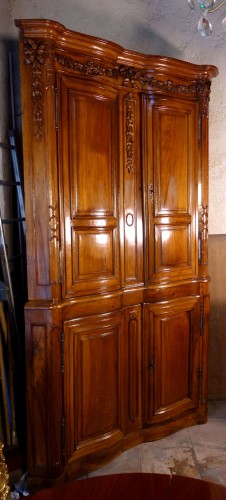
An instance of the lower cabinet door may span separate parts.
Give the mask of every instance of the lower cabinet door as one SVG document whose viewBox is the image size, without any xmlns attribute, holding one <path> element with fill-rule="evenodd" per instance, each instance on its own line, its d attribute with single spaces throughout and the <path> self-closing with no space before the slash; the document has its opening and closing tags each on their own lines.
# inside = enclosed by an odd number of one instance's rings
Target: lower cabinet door
<svg viewBox="0 0 226 500">
<path fill-rule="evenodd" d="M 65 451 L 67 461 L 74 452 L 79 456 L 89 453 L 97 453 L 109 446 L 113 446 L 122 439 L 123 434 L 121 428 L 121 391 L 122 369 L 121 342 L 123 331 L 123 312 L 115 312 L 108 314 L 94 315 L 68 321 L 64 324 L 65 347 L 64 352 L 64 394 L 65 434 Z"/>
<path fill-rule="evenodd" d="M 164 302 L 144 305 L 144 403 L 144 425 L 152 425 L 183 416 L 186 412 L 193 411 L 198 407 L 200 375 L 202 368 L 202 358 L 200 334 L 200 299 L 196 297 L 186 297 Z"/>
</svg>

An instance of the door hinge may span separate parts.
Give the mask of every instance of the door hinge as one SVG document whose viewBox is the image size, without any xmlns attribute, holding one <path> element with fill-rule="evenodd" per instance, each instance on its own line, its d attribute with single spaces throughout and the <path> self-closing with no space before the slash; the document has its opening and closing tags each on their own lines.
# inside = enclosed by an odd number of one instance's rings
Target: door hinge
<svg viewBox="0 0 226 500">
<path fill-rule="evenodd" d="M 62 454 L 63 462 L 65 459 L 65 418 L 66 417 L 62 416 L 61 421 L 61 427 L 62 445 Z M 61 333 L 61 369 L 62 377 L 64 376 L 64 345 L 65 335 L 63 330 Z M 64 379 L 62 378 L 62 383 L 64 383 Z"/>
<path fill-rule="evenodd" d="M 59 250 L 59 281 L 61 285 L 62 283 L 62 248 L 60 243 Z"/>
<path fill-rule="evenodd" d="M 149 371 L 153 370 L 155 367 L 154 360 L 154 356 L 152 352 L 149 356 Z"/>
<path fill-rule="evenodd" d="M 198 368 L 198 398 L 200 402 L 202 399 L 202 368 Z"/>
<path fill-rule="evenodd" d="M 58 90 L 56 86 L 54 89 L 55 105 L 55 126 L 57 132 L 58 130 Z"/>
<path fill-rule="evenodd" d="M 63 331 L 61 334 L 61 373 L 64 374 L 64 344 L 65 336 Z"/>
<path fill-rule="evenodd" d="M 61 422 L 62 439 L 62 455 L 64 459 L 65 456 L 65 417 L 62 417 Z"/>
<path fill-rule="evenodd" d="M 203 334 L 203 314 L 204 310 L 203 303 L 201 303 L 200 306 L 200 336 L 204 335 Z"/>
<path fill-rule="evenodd" d="M 201 119 L 202 121 L 202 117 L 201 113 L 199 113 L 198 118 L 198 147 L 202 146 L 201 145 L 201 133 L 202 123 Z"/>
</svg>

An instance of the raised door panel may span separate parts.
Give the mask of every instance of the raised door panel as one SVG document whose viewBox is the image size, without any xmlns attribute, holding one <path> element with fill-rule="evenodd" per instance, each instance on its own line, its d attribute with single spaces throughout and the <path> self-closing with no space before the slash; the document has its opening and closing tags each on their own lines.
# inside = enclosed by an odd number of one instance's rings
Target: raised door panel
<svg viewBox="0 0 226 500">
<path fill-rule="evenodd" d="M 82 454 L 87 446 L 99 448 L 108 446 L 109 439 L 116 442 L 122 438 L 121 425 L 121 380 L 122 376 L 121 355 L 121 343 L 123 324 L 123 317 L 121 313 L 111 313 L 78 319 L 65 322 L 64 328 L 65 336 L 65 403 L 66 455 L 68 459 L 75 452 Z"/>
<path fill-rule="evenodd" d="M 146 256 L 146 280 L 163 282 L 195 277 L 198 272 L 198 234 L 197 227 L 198 205 L 198 167 L 197 163 L 198 153 L 198 121 L 197 104 L 183 100 L 167 99 L 159 98 L 154 101 L 147 96 L 144 100 L 144 110 L 145 122 L 147 129 L 145 139 L 145 162 L 144 166 L 146 182 L 147 241 Z"/>
<path fill-rule="evenodd" d="M 199 298 L 195 297 L 187 297 L 150 305 L 145 303 L 144 370 L 144 388 L 145 424 L 152 424 L 178 417 L 197 408 L 199 403 L 199 387 L 202 364 L 201 358 L 200 313 L 201 308 Z"/>
<path fill-rule="evenodd" d="M 62 187 L 62 234 L 64 243 L 62 247 L 63 267 L 63 296 L 70 296 L 116 289 L 120 286 L 119 275 L 118 204 L 118 138 L 117 134 L 118 112 L 118 106 L 117 93 L 112 90 L 106 89 L 96 82 L 91 85 L 85 80 L 75 80 L 63 77 L 59 81 L 59 142 L 60 146 L 59 157 L 61 168 L 60 183 Z"/>
<path fill-rule="evenodd" d="M 141 340 L 142 322 L 142 305 L 135 305 L 125 309 L 124 313 L 125 325 L 123 339 L 123 364 L 125 371 L 125 376 L 122 391 L 123 389 L 123 405 L 125 413 L 125 424 L 126 432 L 129 433 L 134 431 L 142 427 L 142 403 L 141 380 L 141 346 L 142 338 Z"/>
</svg>

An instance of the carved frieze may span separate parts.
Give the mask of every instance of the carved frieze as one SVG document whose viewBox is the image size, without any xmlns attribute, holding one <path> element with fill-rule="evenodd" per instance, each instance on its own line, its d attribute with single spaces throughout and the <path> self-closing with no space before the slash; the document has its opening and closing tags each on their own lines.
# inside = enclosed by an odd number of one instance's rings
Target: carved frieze
<svg viewBox="0 0 226 500">
<path fill-rule="evenodd" d="M 45 89 L 42 83 L 42 73 L 47 57 L 55 63 L 70 70 L 77 71 L 86 76 L 101 76 L 117 80 L 120 85 L 130 85 L 134 88 L 147 88 L 167 93 L 173 93 L 192 94 L 198 97 L 201 101 L 201 111 L 203 115 L 207 114 L 210 85 L 210 81 L 200 79 L 194 83 L 187 85 L 178 84 L 169 79 L 163 80 L 149 75 L 149 73 L 136 68 L 136 67 L 124 65 L 106 66 L 91 60 L 81 62 L 71 57 L 60 54 L 54 48 L 53 44 L 40 40 L 28 39 L 24 41 L 24 63 L 31 65 L 32 71 L 32 90 L 33 112 L 34 136 L 39 140 L 43 135 L 43 97 Z M 48 64 L 47 71 L 47 79 L 46 86 L 53 84 L 54 76 L 53 69 Z"/>
<path fill-rule="evenodd" d="M 136 69 L 137 68 L 124 65 L 110 67 L 106 67 L 96 63 L 91 60 L 84 63 L 79 62 L 67 56 L 63 56 L 55 52 L 52 57 L 58 64 L 72 70 L 75 70 L 80 72 L 87 76 L 103 76 L 118 79 L 122 78 L 121 86 L 128 82 L 135 88 L 139 87 L 144 88 L 150 87 L 149 88 L 166 92 L 197 94 L 197 88 L 196 83 L 188 85 L 175 84 L 172 80 L 168 79 L 163 81 L 154 77 L 150 77 L 149 74 Z M 201 84 L 206 84 L 199 81 L 199 93 Z"/>
</svg>

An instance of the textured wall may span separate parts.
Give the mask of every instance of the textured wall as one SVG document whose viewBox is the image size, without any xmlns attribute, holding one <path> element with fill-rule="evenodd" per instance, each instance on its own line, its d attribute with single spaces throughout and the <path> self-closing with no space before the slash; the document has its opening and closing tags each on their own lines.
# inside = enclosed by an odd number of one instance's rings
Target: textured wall
<svg viewBox="0 0 226 500">
<path fill-rule="evenodd" d="M 226 233 L 226 205 L 225 201 L 226 179 L 226 140 L 225 136 L 226 122 L 226 33 L 222 31 L 221 20 L 226 14 L 226 6 L 209 17 L 214 27 L 212 37 L 201 37 L 197 31 L 197 22 L 200 16 L 198 9 L 194 12 L 190 12 L 186 0 L 71 0 L 10 0 L 12 12 L 12 18 L 47 18 L 59 21 L 67 27 L 74 30 L 108 39 L 118 43 L 129 49 L 152 54 L 159 54 L 178 58 L 201 64 L 216 64 L 219 69 L 219 76 L 213 81 L 210 108 L 210 190 L 209 213 L 209 234 Z M 16 29 L 12 23 L 12 36 L 16 39 L 18 34 Z"/>
</svg>

